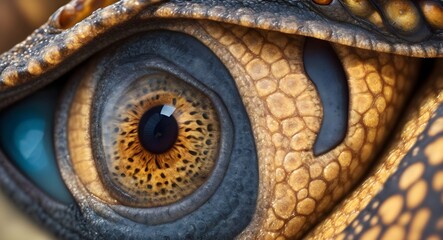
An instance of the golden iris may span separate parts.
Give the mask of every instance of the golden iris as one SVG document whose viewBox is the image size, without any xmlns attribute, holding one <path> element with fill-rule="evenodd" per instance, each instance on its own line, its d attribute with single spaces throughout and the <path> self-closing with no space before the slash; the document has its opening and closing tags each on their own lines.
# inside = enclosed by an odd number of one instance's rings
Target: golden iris
<svg viewBox="0 0 443 240">
<path fill-rule="evenodd" d="M 110 94 L 108 104 L 104 108 L 102 118 L 102 138 L 107 168 L 111 176 L 112 185 L 122 194 L 114 196 L 120 201 L 133 206 L 153 207 L 165 205 L 176 202 L 192 193 L 202 185 L 210 175 L 215 163 L 219 151 L 220 127 L 217 113 L 210 99 L 197 89 L 189 84 L 173 76 L 163 72 L 147 74 L 128 85 Z"/>
</svg>

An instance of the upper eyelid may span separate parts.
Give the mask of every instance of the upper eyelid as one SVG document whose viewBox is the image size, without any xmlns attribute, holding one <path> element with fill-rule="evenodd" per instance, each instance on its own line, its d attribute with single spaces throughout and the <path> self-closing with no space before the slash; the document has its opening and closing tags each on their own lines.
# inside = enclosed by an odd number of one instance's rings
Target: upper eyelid
<svg viewBox="0 0 443 240">
<path fill-rule="evenodd" d="M 95 52 L 111 43 L 110 39 L 120 39 L 131 34 L 127 27 L 111 32 L 107 32 L 117 25 L 130 25 L 130 19 L 137 17 L 142 21 L 148 21 L 157 18 L 169 19 L 173 18 L 204 19 L 229 23 L 250 27 L 279 31 L 284 33 L 308 36 L 352 46 L 380 51 L 420 57 L 443 57 L 443 41 L 428 40 L 418 44 L 400 43 L 393 44 L 380 35 L 372 33 L 360 27 L 349 24 L 330 20 L 312 11 L 305 3 L 299 2 L 294 3 L 268 2 L 264 4 L 258 4 L 252 1 L 239 5 L 237 1 L 218 3 L 211 2 L 191 3 L 164 3 L 162 1 L 123 0 L 110 6 L 96 11 L 90 16 L 69 29 L 65 30 L 57 29 L 49 25 L 44 25 L 31 35 L 27 40 L 0 56 L 0 108 L 10 103 L 12 95 L 16 99 L 24 96 L 27 92 L 25 85 L 30 82 L 37 81 L 44 75 L 50 74 L 52 79 L 59 77 L 70 68 Z M 57 71 L 52 71 L 55 67 Z"/>
<path fill-rule="evenodd" d="M 177 4 L 171 3 L 162 5 L 156 12 L 156 16 L 168 18 L 177 17 L 181 17 L 197 19 L 205 19 L 240 25 L 246 27 L 250 27 L 276 31 L 284 33 L 306 36 L 341 44 L 380 52 L 385 52 L 416 57 L 439 57 L 443 56 L 443 44 L 441 40 L 442 34 L 436 33 L 428 39 L 419 42 L 413 43 L 397 38 L 393 33 L 386 35 L 369 28 L 365 28 L 363 24 L 357 22 L 349 15 L 338 21 L 328 17 L 327 15 L 333 16 L 337 9 L 336 7 L 326 10 L 327 6 L 318 6 L 311 0 L 305 1 L 286 1 L 285 3 L 269 1 L 261 4 L 254 1 L 249 1 L 241 6 L 233 6 L 229 7 L 221 6 L 190 3 Z M 341 12 L 346 12 L 344 8 L 336 2 Z M 148 19 L 149 14 L 146 15 Z"/>
</svg>

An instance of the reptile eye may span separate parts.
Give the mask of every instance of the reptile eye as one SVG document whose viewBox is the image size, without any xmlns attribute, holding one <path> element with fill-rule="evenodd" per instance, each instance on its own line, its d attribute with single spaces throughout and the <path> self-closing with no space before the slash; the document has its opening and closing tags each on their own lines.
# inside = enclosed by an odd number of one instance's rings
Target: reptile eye
<svg viewBox="0 0 443 240">
<path fill-rule="evenodd" d="M 100 217 L 107 228 L 115 225 L 111 218 L 121 219 L 123 228 L 128 220 L 140 227 L 133 234 L 143 236 L 156 233 L 156 225 L 171 224 L 182 230 L 181 222 L 202 220 L 215 225 L 220 224 L 220 216 L 207 213 L 217 211 L 228 215 L 224 219 L 236 219 L 241 215 L 242 219 L 226 229 L 226 234 L 235 236 L 248 224 L 255 209 L 258 185 L 258 172 L 253 139 L 247 116 L 233 80 L 219 59 L 204 45 L 189 35 L 166 31 L 156 31 L 139 35 L 118 43 L 91 59 L 74 71 L 62 99 L 56 119 L 56 152 L 63 178 L 84 212 Z"/>
</svg>

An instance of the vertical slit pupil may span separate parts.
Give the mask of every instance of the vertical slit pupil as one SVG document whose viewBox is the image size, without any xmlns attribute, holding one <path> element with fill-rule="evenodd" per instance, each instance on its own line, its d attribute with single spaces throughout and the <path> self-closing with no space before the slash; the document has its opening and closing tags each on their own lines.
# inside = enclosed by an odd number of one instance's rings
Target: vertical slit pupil
<svg viewBox="0 0 443 240">
<path fill-rule="evenodd" d="M 152 108 L 143 114 L 138 126 L 138 135 L 141 145 L 148 151 L 155 154 L 160 154 L 170 150 L 175 143 L 177 139 L 178 135 L 178 125 L 176 120 L 170 111 L 166 111 L 171 109 L 171 107 L 167 105 L 161 105 Z"/>
</svg>

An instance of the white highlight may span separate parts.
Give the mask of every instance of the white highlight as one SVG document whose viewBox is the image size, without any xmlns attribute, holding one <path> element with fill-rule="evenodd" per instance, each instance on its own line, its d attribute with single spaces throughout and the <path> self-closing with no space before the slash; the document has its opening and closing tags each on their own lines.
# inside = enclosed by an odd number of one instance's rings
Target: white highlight
<svg viewBox="0 0 443 240">
<path fill-rule="evenodd" d="M 165 116 L 169 117 L 175 112 L 176 108 L 174 106 L 168 105 L 164 105 L 162 109 L 161 110 L 160 114 Z"/>
</svg>

